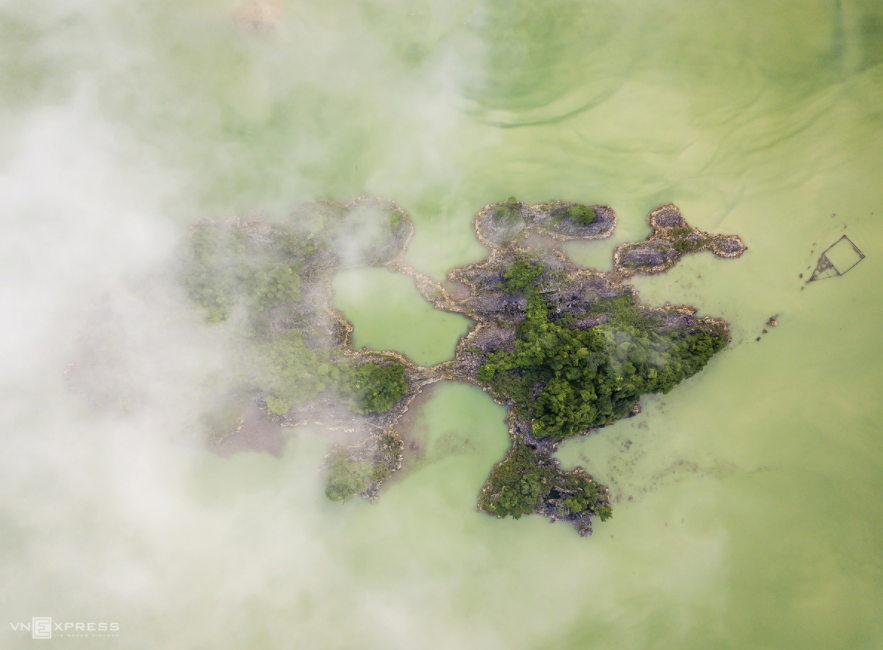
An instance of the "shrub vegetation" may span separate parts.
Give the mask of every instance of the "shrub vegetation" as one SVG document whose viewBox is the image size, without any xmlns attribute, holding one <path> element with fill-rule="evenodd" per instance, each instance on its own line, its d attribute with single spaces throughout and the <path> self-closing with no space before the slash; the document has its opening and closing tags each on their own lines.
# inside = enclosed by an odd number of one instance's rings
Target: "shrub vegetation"
<svg viewBox="0 0 883 650">
<path fill-rule="evenodd" d="M 566 209 L 565 214 L 568 219 L 578 224 L 586 226 L 595 222 L 597 218 L 597 215 L 593 207 L 580 204 L 573 204 Z"/>
<path fill-rule="evenodd" d="M 373 468 L 372 463 L 365 461 L 352 461 L 347 458 L 346 451 L 342 448 L 336 448 L 333 452 L 327 466 L 325 495 L 332 501 L 348 501 L 354 496 L 366 490 L 371 485 Z"/>
<path fill-rule="evenodd" d="M 667 231 L 666 237 L 669 238 L 674 248 L 681 256 L 686 254 L 695 252 L 699 250 L 708 243 L 709 238 L 688 239 L 689 236 L 693 234 L 693 230 L 687 226 L 683 228 L 673 228 Z"/>
<path fill-rule="evenodd" d="M 350 448 L 351 456 L 347 448 L 336 446 L 325 462 L 326 495 L 333 501 L 345 501 L 381 483 L 390 477 L 400 458 L 400 452 L 403 446 L 402 440 L 395 432 L 386 431 L 377 439 L 372 439 L 373 446 L 366 449 L 361 444 Z"/>
<path fill-rule="evenodd" d="M 380 413 L 388 411 L 404 394 L 407 389 L 407 384 L 404 378 L 404 367 L 400 364 L 381 366 L 371 362 L 358 365 L 351 373 L 349 383 L 350 392 L 353 397 L 352 410 L 358 413 Z"/>
<path fill-rule="evenodd" d="M 258 318 L 272 308 L 288 302 L 301 300 L 300 279 L 301 260 L 295 249 L 299 248 L 290 236 L 280 234 L 269 244 L 256 242 L 240 229 L 228 227 L 199 227 L 191 234 L 189 254 L 186 259 L 183 282 L 190 298 L 205 311 L 206 322 L 215 323 L 227 320 L 237 305 L 241 305 Z"/>
<path fill-rule="evenodd" d="M 589 511 L 605 521 L 611 516 L 612 512 L 606 496 L 600 487 L 581 472 L 563 473 L 549 457 L 538 452 L 524 443 L 516 441 L 507 458 L 493 469 L 479 500 L 480 507 L 487 512 L 503 517 L 510 516 L 518 520 L 521 516 L 536 512 L 553 493 L 558 493 L 558 515 L 563 518 L 572 515 L 578 515 Z"/>
<path fill-rule="evenodd" d="M 513 224 L 521 216 L 516 197 L 510 196 L 507 201 L 501 203 L 496 206 L 493 211 L 493 215 L 496 220 L 509 224 Z"/>
<path fill-rule="evenodd" d="M 563 439 L 592 428 L 607 425 L 628 414 L 643 393 L 668 393 L 681 381 L 699 371 L 725 344 L 725 333 L 719 328 L 711 328 L 711 332 L 680 329 L 658 329 L 660 318 L 642 310 L 629 295 L 596 303 L 596 310 L 609 315 L 606 323 L 585 329 L 572 328 L 572 316 L 550 321 L 537 289 L 532 286 L 524 292 L 530 294 L 525 320 L 518 324 L 514 352 L 499 351 L 489 355 L 479 370 L 477 378 L 499 397 L 513 401 L 521 414 L 531 418 L 533 435 L 539 438 Z M 520 279 L 525 272 L 514 270 L 517 264 L 508 270 Z"/>
<path fill-rule="evenodd" d="M 528 297 L 536 295 L 537 291 L 536 281 L 540 278 L 545 269 L 544 265 L 540 262 L 533 262 L 525 260 L 518 260 L 503 273 L 504 287 L 507 292 L 515 294 L 522 293 Z"/>
<path fill-rule="evenodd" d="M 301 302 L 301 287 L 316 271 L 312 258 L 319 245 L 308 235 L 296 235 L 287 228 L 278 226 L 254 231 L 228 223 L 199 225 L 193 229 L 183 260 L 182 282 L 193 303 L 203 310 L 205 320 L 212 325 L 230 320 L 234 312 L 244 315 L 233 322 L 232 333 L 235 342 L 234 373 L 229 380 L 239 391 L 262 393 L 268 411 L 280 415 L 287 413 L 294 405 L 308 402 L 324 391 L 333 390 L 341 394 L 356 413 L 379 413 L 388 410 L 406 391 L 403 365 L 394 362 L 382 367 L 370 362 L 352 367 L 335 347 L 323 342 L 309 342 L 313 306 Z M 390 226 L 400 227 L 404 215 L 393 211 Z M 319 215 L 329 219 L 337 215 Z"/>
</svg>

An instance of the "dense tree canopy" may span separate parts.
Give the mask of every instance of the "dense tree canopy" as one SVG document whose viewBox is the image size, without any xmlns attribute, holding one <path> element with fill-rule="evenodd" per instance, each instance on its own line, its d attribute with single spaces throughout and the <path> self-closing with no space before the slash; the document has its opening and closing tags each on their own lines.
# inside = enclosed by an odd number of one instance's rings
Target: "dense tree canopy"
<svg viewBox="0 0 883 650">
<path fill-rule="evenodd" d="M 183 276 L 183 283 L 191 299 L 204 310 L 206 320 L 212 324 L 227 320 L 236 306 L 241 305 L 254 317 L 260 318 L 270 308 L 300 299 L 301 242 L 283 231 L 275 231 L 268 241 L 257 242 L 240 229 L 226 226 L 197 227 L 192 233 Z"/>
<path fill-rule="evenodd" d="M 526 260 L 519 260 L 513 264 L 503 273 L 504 283 L 504 288 L 511 293 L 518 293 L 520 292 L 529 297 L 535 295 L 537 291 L 535 283 L 537 279 L 541 276 L 545 269 L 544 265 L 540 262 L 533 262 Z"/>
<path fill-rule="evenodd" d="M 352 410 L 359 413 L 379 413 L 388 411 L 404 394 L 407 389 L 407 384 L 404 377 L 404 367 L 400 364 L 382 366 L 372 363 L 364 363 L 357 366 L 351 373 L 349 381 L 349 389 L 353 396 L 353 403 Z"/>
<path fill-rule="evenodd" d="M 372 462 L 353 462 L 348 459 L 343 448 L 336 448 L 327 464 L 326 483 L 325 494 L 331 501 L 348 501 L 354 496 L 366 490 L 371 483 L 372 477 Z"/>
<path fill-rule="evenodd" d="M 554 322 L 549 320 L 546 310 L 528 307 L 525 320 L 518 325 L 514 352 L 499 351 L 488 356 L 478 373 L 478 379 L 500 396 L 514 401 L 519 409 L 532 419 L 533 434 L 539 438 L 551 437 L 562 439 L 592 428 L 606 425 L 628 414 L 643 393 L 668 393 L 681 381 L 699 371 L 713 354 L 726 345 L 723 331 L 687 331 L 683 329 L 659 329 L 657 319 L 633 303 L 630 295 L 597 304 L 598 311 L 607 314 L 608 322 L 584 329 L 571 328 L 572 316 L 566 315 Z M 529 302 L 540 301 L 539 295 L 532 293 Z M 515 277 L 523 277 L 523 271 L 515 271 Z"/>
<path fill-rule="evenodd" d="M 580 204 L 573 204 L 567 208 L 565 213 L 568 219 L 581 225 L 591 225 L 596 220 L 597 216 L 596 212 L 592 207 Z"/>
<path fill-rule="evenodd" d="M 563 517 L 588 511 L 600 517 L 603 522 L 612 514 L 606 495 L 598 485 L 582 472 L 563 473 L 553 460 L 525 444 L 516 441 L 505 460 L 494 468 L 479 499 L 479 506 L 489 513 L 503 517 L 511 516 L 516 519 L 535 512 L 553 494 L 558 494 L 557 505 L 557 515 Z"/>
</svg>

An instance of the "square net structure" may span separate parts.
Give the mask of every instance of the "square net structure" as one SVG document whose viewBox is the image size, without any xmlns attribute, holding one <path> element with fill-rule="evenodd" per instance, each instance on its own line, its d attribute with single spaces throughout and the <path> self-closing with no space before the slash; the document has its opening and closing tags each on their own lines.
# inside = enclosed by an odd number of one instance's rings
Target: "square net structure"
<svg viewBox="0 0 883 650">
<path fill-rule="evenodd" d="M 844 235 L 820 255 L 816 268 L 808 282 L 839 276 L 844 274 L 863 260 L 865 256 L 862 252 L 847 236 Z"/>
</svg>

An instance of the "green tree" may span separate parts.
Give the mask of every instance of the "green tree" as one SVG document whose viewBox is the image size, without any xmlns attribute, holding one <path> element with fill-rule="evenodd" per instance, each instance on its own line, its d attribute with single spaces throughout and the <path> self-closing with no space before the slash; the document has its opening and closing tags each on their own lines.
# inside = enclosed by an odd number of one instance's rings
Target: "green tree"
<svg viewBox="0 0 883 650">
<path fill-rule="evenodd" d="M 582 204 L 574 204 L 569 206 L 565 212 L 567 218 L 574 222 L 584 226 L 594 223 L 597 218 L 597 214 L 593 208 Z"/>
<path fill-rule="evenodd" d="M 498 516 L 518 519 L 522 516 L 536 512 L 546 500 L 552 498 L 552 494 L 569 495 L 565 498 L 556 496 L 561 517 L 589 512 L 600 516 L 602 521 L 608 519 L 611 513 L 605 491 L 580 470 L 565 473 L 548 457 L 520 441 L 515 441 L 505 460 L 493 469 L 479 498 L 479 505 L 485 511 Z"/>
<path fill-rule="evenodd" d="M 348 501 L 354 496 L 366 490 L 371 483 L 373 469 L 371 462 L 349 461 L 343 448 L 337 448 L 332 452 L 332 456 L 327 466 L 325 495 L 332 501 Z"/>
<path fill-rule="evenodd" d="M 661 329 L 659 317 L 646 313 L 627 296 L 607 300 L 598 308 L 609 316 L 606 323 L 586 329 L 572 328 L 572 318 L 561 317 L 557 322 L 548 321 L 547 310 L 531 303 L 543 303 L 537 293 L 530 298 L 525 320 L 518 324 L 514 352 L 500 351 L 490 354 L 478 371 L 477 378 L 499 397 L 513 401 L 520 412 L 531 419 L 535 437 L 563 439 L 591 428 L 604 426 L 627 415 L 642 394 L 669 392 L 681 381 L 702 369 L 712 355 L 724 348 L 726 336 L 721 327 L 713 326 L 707 331 L 689 331 L 684 328 Z M 513 271 L 514 277 L 523 278 L 524 270 Z"/>
<path fill-rule="evenodd" d="M 404 376 L 404 366 L 397 363 L 386 366 L 380 366 L 371 362 L 358 365 L 352 372 L 349 384 L 350 391 L 353 397 L 352 410 L 358 413 L 380 413 L 388 411 L 404 394 L 408 388 Z"/>
<path fill-rule="evenodd" d="M 521 216 L 516 197 L 510 196 L 508 200 L 499 204 L 493 208 L 493 215 L 496 220 L 511 224 L 512 224 Z"/>
<path fill-rule="evenodd" d="M 533 295 L 537 292 L 536 282 L 545 270 L 545 266 L 540 262 L 532 262 L 528 260 L 519 260 L 514 263 L 503 273 L 504 285 L 507 292 L 514 293 L 523 293 L 528 296 Z"/>
</svg>

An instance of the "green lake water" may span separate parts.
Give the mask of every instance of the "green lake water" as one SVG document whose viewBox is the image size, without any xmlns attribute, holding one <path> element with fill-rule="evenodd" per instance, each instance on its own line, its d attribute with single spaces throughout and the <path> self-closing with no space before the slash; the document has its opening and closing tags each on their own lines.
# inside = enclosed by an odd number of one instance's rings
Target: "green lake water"
<svg viewBox="0 0 883 650">
<path fill-rule="evenodd" d="M 466 333 L 472 321 L 460 315 L 437 311 L 421 296 L 411 277 L 378 268 L 369 268 L 338 272 L 333 281 L 334 297 L 333 306 L 341 310 L 354 326 L 352 343 L 355 348 L 366 347 L 377 350 L 393 350 L 403 353 L 417 365 L 430 366 L 453 358 L 456 341 Z"/>
<path fill-rule="evenodd" d="M 792 2 L 398 1 L 277 2 L 275 28 L 255 32 L 236 24 L 234 0 L 71 4 L 0 2 L 0 132 L 9 144 L 0 155 L 6 256 L 2 295 L 52 330 L 3 320 L 10 391 L 6 391 L 0 550 L 1 647 L 46 647 L 8 624 L 44 615 L 59 621 L 118 621 L 119 638 L 53 640 L 51 644 L 95 648 L 702 649 L 874 649 L 883 646 L 883 305 L 883 9 L 879 1 L 803 0 Z M 675 202 L 692 226 L 742 236 L 749 249 L 738 261 L 695 254 L 664 275 L 633 280 L 644 302 L 685 303 L 730 322 L 734 342 L 699 374 L 665 396 L 646 398 L 640 415 L 561 446 L 558 456 L 566 467 L 580 465 L 611 488 L 615 514 L 588 538 L 539 517 L 500 521 L 474 511 L 478 489 L 508 446 L 504 409 L 476 387 L 442 384 L 415 405 L 412 426 L 420 451 L 374 503 L 326 501 L 317 471 L 330 442 L 307 428 L 292 430 L 283 458 L 251 453 L 222 460 L 176 442 L 190 432 L 167 412 L 190 412 L 170 395 L 131 421 L 95 415 L 72 402 L 59 378 L 75 328 L 67 324 L 68 289 L 83 298 L 167 257 L 190 223 L 199 218 L 253 213 L 280 220 L 296 203 L 316 197 L 349 200 L 360 195 L 390 197 L 411 213 L 417 230 L 405 257 L 440 280 L 450 268 L 485 256 L 469 225 L 475 210 L 513 194 L 525 202 L 565 199 L 612 205 L 619 221 L 610 241 L 565 245 L 574 261 L 607 269 L 614 245 L 648 235 L 646 214 L 660 203 Z M 468 321 L 424 306 L 411 280 L 372 270 L 342 272 L 335 280 L 335 305 L 353 320 L 355 345 L 399 350 L 425 365 L 448 359 Z M 846 233 L 867 257 L 845 276 L 804 286 L 819 253 Z M 50 251 L 24 258 L 34 240 Z"/>
</svg>

